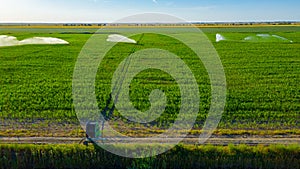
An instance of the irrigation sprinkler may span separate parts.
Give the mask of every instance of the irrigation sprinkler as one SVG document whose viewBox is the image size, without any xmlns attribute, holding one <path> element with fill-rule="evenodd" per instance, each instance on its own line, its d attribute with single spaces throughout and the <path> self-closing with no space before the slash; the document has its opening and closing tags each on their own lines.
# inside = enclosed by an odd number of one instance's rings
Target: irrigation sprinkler
<svg viewBox="0 0 300 169">
<path fill-rule="evenodd" d="M 105 121 L 97 122 L 87 122 L 86 127 L 86 137 L 82 140 L 79 142 L 82 143 L 82 141 L 84 145 L 88 146 L 89 143 L 91 143 L 94 145 L 95 145 L 97 141 L 103 141 L 107 139 L 103 137 L 104 124 L 106 120 L 107 121 L 113 119 L 113 113 L 115 109 L 115 107 L 114 103 L 112 107 L 109 107 L 110 104 L 113 103 L 113 99 L 111 94 L 110 93 L 109 98 L 106 103 L 107 106 L 104 108 L 102 112 L 101 112 L 104 117 Z M 130 65 L 130 60 L 125 60 L 127 61 L 123 69 L 125 70 L 125 72 L 126 74 L 128 70 L 128 66 Z M 142 34 L 142 35 L 136 43 L 136 45 L 140 45 L 140 42 L 144 36 L 144 34 Z M 136 51 L 137 47 L 137 46 L 133 48 L 130 55 L 134 53 Z M 119 91 L 117 92 L 118 94 L 120 89 L 121 91 L 121 89 L 115 87 L 113 90 Z M 123 84 L 124 78 L 119 80 L 119 83 Z M 118 99 L 119 95 L 117 95 L 114 99 L 116 102 Z M 124 40 L 125 37 L 121 37 L 121 40 Z M 131 40 L 130 38 L 129 41 Z"/>
</svg>

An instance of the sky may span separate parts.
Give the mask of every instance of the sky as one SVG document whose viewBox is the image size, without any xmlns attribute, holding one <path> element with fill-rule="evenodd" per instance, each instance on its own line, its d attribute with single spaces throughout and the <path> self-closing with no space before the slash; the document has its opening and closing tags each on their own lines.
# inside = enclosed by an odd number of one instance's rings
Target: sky
<svg viewBox="0 0 300 169">
<path fill-rule="evenodd" d="M 0 23 L 29 23 L 85 23 L 110 23 L 127 16 L 143 13 L 162 13 L 172 15 L 187 20 L 185 21 L 202 22 L 227 22 L 260 21 L 300 21 L 300 0 L 3 0 L 0 4 Z"/>
</svg>

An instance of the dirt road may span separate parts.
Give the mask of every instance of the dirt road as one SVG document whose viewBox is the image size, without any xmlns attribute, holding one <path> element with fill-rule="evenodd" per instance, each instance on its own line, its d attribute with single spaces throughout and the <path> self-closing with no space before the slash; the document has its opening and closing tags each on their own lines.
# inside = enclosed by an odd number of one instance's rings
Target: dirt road
<svg viewBox="0 0 300 169">
<path fill-rule="evenodd" d="M 221 145 L 236 144 L 257 145 L 262 144 L 260 145 L 281 144 L 285 145 L 296 144 L 300 144 L 300 136 L 289 136 L 291 137 L 275 136 L 270 137 L 264 136 L 247 136 L 249 137 L 241 136 L 230 136 L 224 137 L 213 137 L 208 139 L 204 144 Z M 83 138 L 61 137 L 0 137 L 0 143 L 9 143 L 32 144 L 75 144 L 80 142 Z M 107 144 L 112 144 L 118 142 L 118 143 L 131 144 L 138 143 L 136 144 L 144 143 L 142 144 L 162 143 L 166 143 L 170 142 L 174 138 L 158 139 L 137 138 L 135 143 L 130 142 L 130 140 L 121 138 L 118 139 L 106 138 L 102 140 L 100 140 Z M 195 137 L 193 138 L 186 138 L 182 143 L 189 144 L 197 144 L 199 139 Z"/>
</svg>

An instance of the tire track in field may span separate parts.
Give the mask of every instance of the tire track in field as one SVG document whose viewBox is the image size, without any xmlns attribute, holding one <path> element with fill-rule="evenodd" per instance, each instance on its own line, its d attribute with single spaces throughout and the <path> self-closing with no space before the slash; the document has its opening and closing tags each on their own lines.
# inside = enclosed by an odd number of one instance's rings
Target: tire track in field
<svg viewBox="0 0 300 169">
<path fill-rule="evenodd" d="M 125 76 L 122 76 L 117 82 L 117 86 L 116 84 L 112 90 L 113 91 L 118 91 L 115 93 L 117 93 L 116 97 L 113 99 L 111 94 L 110 93 L 109 98 L 106 102 L 106 106 L 102 112 L 102 114 L 105 113 L 105 115 L 108 110 L 109 112 L 108 116 L 107 116 L 105 116 L 105 120 L 109 120 L 111 119 L 113 115 L 112 115 L 114 110 L 115 110 L 114 102 L 113 101 L 117 102 L 119 98 L 119 95 L 121 88 L 117 88 L 121 86 L 122 86 L 123 82 L 124 82 Z M 125 59 L 125 63 L 122 69 L 125 75 L 126 74 L 127 74 L 131 61 L 131 59 L 132 58 L 128 57 Z M 136 50 L 137 48 L 144 36 L 144 34 L 143 33 L 137 42 L 137 45 L 132 49 L 129 55 L 129 56 L 136 52 Z M 109 108 L 109 106 L 112 102 L 113 103 L 113 107 L 111 108 Z"/>
<path fill-rule="evenodd" d="M 107 121 L 113 119 L 113 113 L 115 109 L 115 106 L 114 101 L 118 103 L 119 95 L 121 88 L 118 88 L 118 86 L 122 86 L 122 85 L 124 81 L 126 76 L 125 75 L 118 79 L 117 81 L 117 85 L 114 86 L 112 90 L 113 91 L 118 91 L 116 92 L 117 94 L 116 96 L 113 100 L 112 95 L 110 92 L 109 98 L 106 103 L 106 107 L 101 111 L 101 114 L 104 115 L 104 121 L 102 123 L 101 129 L 103 132 L 104 126 L 105 121 Z M 122 69 L 123 74 L 127 74 L 128 72 L 129 67 L 131 62 L 131 58 L 129 57 L 128 56 L 125 60 L 125 63 Z M 137 42 L 137 43 L 133 49 L 131 51 L 129 55 L 129 56 L 136 52 L 137 49 L 140 43 L 144 36 L 144 34 L 142 34 Z M 114 105 L 110 108 L 109 105 L 112 104 Z M 116 119 L 116 120 L 120 118 L 120 117 Z M 109 112 L 108 114 L 106 113 Z M 103 135 L 102 136 L 103 138 Z"/>
</svg>

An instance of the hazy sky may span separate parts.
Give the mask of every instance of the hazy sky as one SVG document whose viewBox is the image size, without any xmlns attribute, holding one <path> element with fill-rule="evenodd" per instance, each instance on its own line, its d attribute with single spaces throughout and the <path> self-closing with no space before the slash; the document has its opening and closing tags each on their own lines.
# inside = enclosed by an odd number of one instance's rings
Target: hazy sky
<svg viewBox="0 0 300 169">
<path fill-rule="evenodd" d="M 155 12 L 164 13 L 177 16 L 189 21 L 270 21 L 279 20 L 300 21 L 300 14 L 299 10 L 300 4 L 300 0 L 2 0 L 0 4 L 0 22 L 112 22 L 122 18 L 125 16 L 147 12 Z"/>
</svg>

